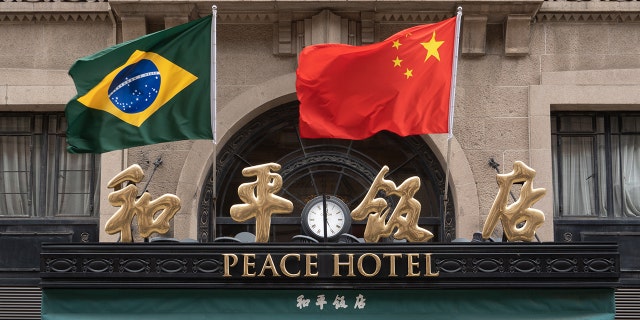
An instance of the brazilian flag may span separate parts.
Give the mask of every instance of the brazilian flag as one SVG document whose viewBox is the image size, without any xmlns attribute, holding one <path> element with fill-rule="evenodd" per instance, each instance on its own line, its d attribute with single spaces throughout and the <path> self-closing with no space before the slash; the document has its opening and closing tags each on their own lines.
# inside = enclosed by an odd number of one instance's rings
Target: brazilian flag
<svg viewBox="0 0 640 320">
<path fill-rule="evenodd" d="M 194 21 L 119 44 L 75 62 L 69 72 L 76 86 L 77 94 L 66 106 L 68 152 L 74 153 L 99 153 L 126 148 L 163 142 L 197 139 L 213 139 L 211 124 L 211 76 L 210 72 L 211 54 L 211 15 Z"/>
</svg>

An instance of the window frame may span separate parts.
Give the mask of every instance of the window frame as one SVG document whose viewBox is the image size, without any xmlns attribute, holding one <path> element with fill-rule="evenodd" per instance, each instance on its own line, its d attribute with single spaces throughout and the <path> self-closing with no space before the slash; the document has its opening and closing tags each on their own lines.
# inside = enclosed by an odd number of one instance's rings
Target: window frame
<svg viewBox="0 0 640 320">
<path fill-rule="evenodd" d="M 98 184 L 100 171 L 99 156 L 95 154 L 87 154 L 82 156 L 88 157 L 87 166 L 78 170 L 88 171 L 89 187 L 87 194 L 88 205 L 76 208 L 71 213 L 59 207 L 60 194 L 74 194 L 78 192 L 65 192 L 60 190 L 58 180 L 62 172 L 74 171 L 78 169 L 62 168 L 60 152 L 66 152 L 66 120 L 63 112 L 0 112 L 0 118 L 28 118 L 29 124 L 29 131 L 20 130 L 14 131 L 0 128 L 0 136 L 19 136 L 28 137 L 25 147 L 29 149 L 29 163 L 26 172 L 29 186 L 26 197 L 29 204 L 23 215 L 12 212 L 8 212 L 0 217 L 4 220 L 67 218 L 75 219 L 88 218 L 94 219 L 98 217 L 99 203 L 99 189 Z M 55 169 L 55 175 L 50 172 L 50 167 Z M 52 177 L 57 177 L 55 182 L 50 181 Z M 50 154 L 52 147 L 55 154 Z M 5 172 L 0 172 L 3 177 Z M 53 122 L 54 128 L 50 127 Z"/>
<path fill-rule="evenodd" d="M 635 219 L 624 215 L 616 217 L 616 210 L 622 212 L 624 208 L 621 201 L 618 201 L 621 207 L 616 209 L 616 202 L 613 188 L 614 182 L 614 167 L 613 162 L 616 157 L 621 161 L 619 149 L 617 155 L 613 155 L 613 139 L 625 135 L 635 135 L 640 136 L 640 130 L 636 132 L 624 132 L 622 128 L 622 121 L 625 116 L 640 117 L 640 112 L 630 111 L 591 111 L 587 112 L 575 111 L 554 111 L 550 113 L 551 131 L 552 157 L 553 174 L 554 201 L 558 204 L 553 206 L 555 219 L 566 220 L 614 220 Z M 593 137 L 593 146 L 592 150 L 594 173 L 596 179 L 602 175 L 600 163 L 604 160 L 604 176 L 606 189 L 603 194 L 606 203 L 603 207 L 607 215 L 600 215 L 600 191 L 602 184 L 595 183 L 594 191 L 596 212 L 594 215 L 585 214 L 565 213 L 562 208 L 564 193 L 562 178 L 562 139 L 568 137 Z M 565 130 L 561 129 L 562 118 L 588 116 L 592 118 L 592 131 L 577 131 Z M 598 119 L 602 119 L 602 129 L 598 128 Z M 616 129 L 612 128 L 612 122 L 616 121 Z M 599 151 L 600 143 L 605 150 Z M 600 154 L 606 155 L 602 160 Z M 618 174 L 622 175 L 622 168 Z M 622 146 L 618 145 L 618 149 Z"/>
</svg>

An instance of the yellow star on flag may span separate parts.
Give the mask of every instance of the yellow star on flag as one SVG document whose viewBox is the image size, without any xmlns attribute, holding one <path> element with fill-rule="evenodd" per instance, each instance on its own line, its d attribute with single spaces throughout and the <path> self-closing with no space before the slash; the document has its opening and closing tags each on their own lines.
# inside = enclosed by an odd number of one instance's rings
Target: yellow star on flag
<svg viewBox="0 0 640 320">
<path fill-rule="evenodd" d="M 394 67 L 399 67 L 401 66 L 401 62 L 404 60 L 399 59 L 398 55 L 394 60 L 392 60 L 394 64 Z"/>
<path fill-rule="evenodd" d="M 397 48 L 395 49 L 399 49 L 399 46 L 403 45 L 400 42 L 400 40 L 396 40 L 394 41 L 393 42 L 392 47 Z"/>
<path fill-rule="evenodd" d="M 413 76 L 412 71 L 414 70 L 410 69 L 407 68 L 405 73 L 404 74 L 406 77 L 408 79 Z"/>
<path fill-rule="evenodd" d="M 427 54 L 424 61 L 426 62 L 427 61 L 429 57 L 434 56 L 440 62 L 440 58 L 439 54 L 438 49 L 444 42 L 445 41 L 436 41 L 436 35 L 434 30 L 431 40 L 429 42 L 425 42 L 421 43 L 426 50 L 427 50 Z"/>
</svg>

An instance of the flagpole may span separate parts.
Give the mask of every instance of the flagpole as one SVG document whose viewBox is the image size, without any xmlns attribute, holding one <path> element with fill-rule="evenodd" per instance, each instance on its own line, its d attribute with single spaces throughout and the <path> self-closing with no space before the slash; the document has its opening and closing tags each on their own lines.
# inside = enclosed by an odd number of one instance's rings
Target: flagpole
<svg viewBox="0 0 640 320">
<path fill-rule="evenodd" d="M 209 217 L 212 223 L 212 229 L 209 235 L 215 235 L 216 231 L 216 222 L 217 210 L 216 206 L 217 202 L 217 128 L 216 122 L 217 102 L 217 71 L 216 67 L 217 63 L 216 59 L 217 45 L 216 33 L 217 21 L 217 6 L 212 4 L 211 42 L 210 80 L 211 84 L 210 93 L 211 125 L 213 146 L 212 159 L 212 211 Z"/>
<path fill-rule="evenodd" d="M 462 13 L 462 7 L 458 7 L 457 9 L 455 33 L 454 48 L 454 55 L 452 65 L 452 72 L 449 105 L 449 117 L 448 122 L 449 130 L 447 140 L 447 155 L 445 173 L 445 182 L 443 202 L 444 202 L 444 210 L 446 213 L 446 209 L 448 202 L 448 191 L 451 151 L 451 145 L 453 134 L 453 124 L 454 114 L 455 96 L 456 80 L 458 60 L 459 50 L 459 45 L 460 29 Z"/>
</svg>

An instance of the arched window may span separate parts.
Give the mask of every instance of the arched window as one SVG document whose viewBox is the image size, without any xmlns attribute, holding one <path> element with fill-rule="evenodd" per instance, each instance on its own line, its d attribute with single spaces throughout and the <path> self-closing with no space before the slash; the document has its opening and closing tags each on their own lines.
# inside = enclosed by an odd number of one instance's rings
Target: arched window
<svg viewBox="0 0 640 320">
<path fill-rule="evenodd" d="M 241 232 L 255 233 L 255 218 L 243 223 L 234 222 L 229 213 L 232 205 L 242 203 L 237 192 L 240 184 L 256 180 L 242 176 L 242 168 L 272 162 L 279 163 L 282 167 L 279 173 L 283 179 L 283 188 L 278 195 L 293 202 L 295 210 L 289 215 L 275 215 L 271 216 L 270 242 L 289 242 L 294 236 L 303 234 L 301 223 L 301 212 L 307 202 L 320 195 L 328 195 L 337 197 L 344 201 L 350 210 L 354 209 L 362 200 L 382 166 L 387 165 L 391 170 L 385 177 L 398 185 L 411 176 L 418 176 L 421 180 L 421 187 L 414 197 L 421 203 L 420 226 L 434 233 L 433 242 L 450 242 L 455 236 L 455 217 L 452 200 L 447 203 L 447 210 L 443 209 L 442 192 L 444 185 L 444 171 L 428 146 L 419 136 L 402 137 L 386 132 L 382 132 L 368 139 L 359 141 L 335 139 L 300 139 L 298 132 L 298 102 L 275 107 L 259 116 L 241 129 L 217 152 L 217 210 L 213 210 L 211 201 L 212 183 L 211 172 L 203 190 L 199 206 L 199 241 L 208 242 L 217 237 L 232 237 Z M 353 221 L 349 233 L 362 238 L 366 221 Z M 387 201 L 393 206 L 396 200 L 388 196 Z M 211 212 L 217 212 L 213 218 Z"/>
</svg>

